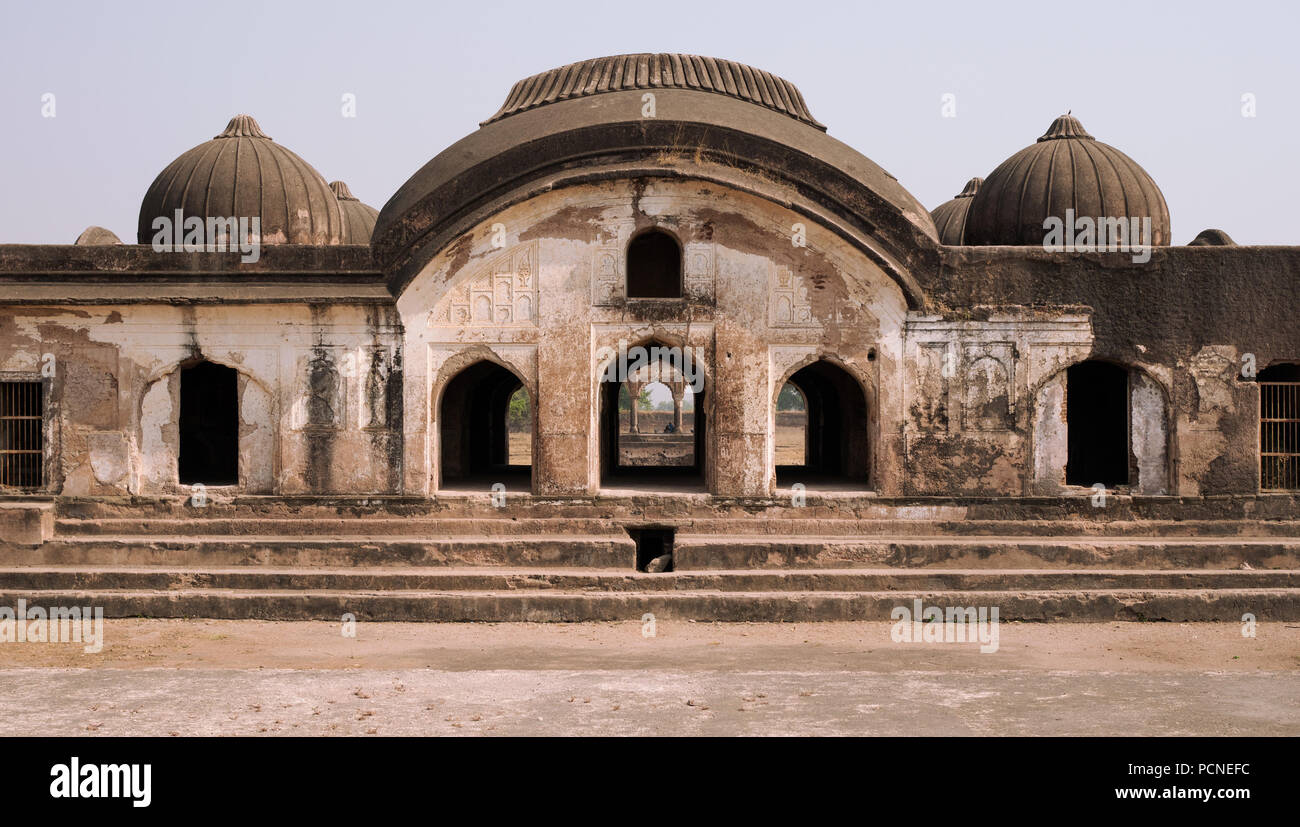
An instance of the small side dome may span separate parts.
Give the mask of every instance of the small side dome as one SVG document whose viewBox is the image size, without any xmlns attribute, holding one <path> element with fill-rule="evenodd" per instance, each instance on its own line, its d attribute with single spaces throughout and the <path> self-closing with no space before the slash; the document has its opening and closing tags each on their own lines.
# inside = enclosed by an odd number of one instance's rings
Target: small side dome
<svg viewBox="0 0 1300 827">
<path fill-rule="evenodd" d="M 940 243 L 949 246 L 959 246 L 965 244 L 965 225 L 970 206 L 976 193 L 983 181 L 979 176 L 969 180 L 961 192 L 932 211 L 931 215 L 937 229 Z"/>
<path fill-rule="evenodd" d="M 1195 237 L 1187 246 L 1236 246 L 1236 242 L 1232 240 L 1226 232 L 1220 229 L 1211 228 L 1204 230 Z"/>
<path fill-rule="evenodd" d="M 354 196 L 345 182 L 339 180 L 329 183 L 330 187 L 339 201 L 345 224 L 343 244 L 351 244 L 368 245 L 378 216 L 378 210 L 360 201 Z"/>
<path fill-rule="evenodd" d="M 192 148 L 173 161 L 156 178 L 143 199 L 138 226 L 138 243 L 149 244 L 154 235 L 153 222 L 162 216 L 174 222 L 177 210 L 186 218 L 260 218 L 260 241 L 267 244 L 302 244 L 329 245 L 342 243 L 344 222 L 337 198 L 320 173 L 296 154 L 274 142 L 249 115 L 239 115 L 231 119 L 225 130 L 209 141 Z"/>
<path fill-rule="evenodd" d="M 75 245 L 85 246 L 122 244 L 123 243 L 117 235 L 110 230 L 97 226 L 90 226 L 83 231 L 75 241 Z"/>
<path fill-rule="evenodd" d="M 985 180 L 969 207 L 965 227 L 965 243 L 975 245 L 1042 245 L 1045 235 L 1044 221 L 1050 217 L 1063 221 L 1069 208 L 1077 218 L 1108 219 L 1151 218 L 1151 245 L 1166 246 L 1170 243 L 1170 219 L 1164 196 L 1148 173 L 1127 155 L 1088 134 L 1078 119 L 1068 114 L 1057 118 L 1043 136 L 1002 163 Z"/>
</svg>

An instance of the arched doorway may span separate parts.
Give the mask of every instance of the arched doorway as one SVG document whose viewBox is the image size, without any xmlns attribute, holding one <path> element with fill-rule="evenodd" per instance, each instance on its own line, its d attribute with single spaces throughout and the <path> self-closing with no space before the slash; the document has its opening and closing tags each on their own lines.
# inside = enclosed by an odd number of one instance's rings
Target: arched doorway
<svg viewBox="0 0 1300 827">
<path fill-rule="evenodd" d="M 1108 488 L 1130 485 L 1129 372 L 1127 368 L 1109 362 L 1089 360 L 1072 365 L 1067 369 L 1066 410 L 1068 453 L 1065 476 L 1067 485 L 1093 486 L 1099 483 Z"/>
<path fill-rule="evenodd" d="M 441 490 L 492 491 L 495 484 L 503 484 L 506 491 L 531 491 L 533 404 L 521 380 L 510 370 L 492 361 L 483 360 L 466 367 L 448 382 L 442 394 L 438 412 L 440 454 Z"/>
<path fill-rule="evenodd" d="M 1034 493 L 1058 495 L 1062 486 L 1129 488 L 1135 493 L 1154 495 L 1167 494 L 1173 477 L 1168 392 L 1153 376 L 1139 367 L 1095 359 L 1076 363 L 1046 379 L 1035 392 L 1033 417 Z"/>
<path fill-rule="evenodd" d="M 1270 366 L 1259 373 L 1257 379 L 1260 390 L 1260 489 L 1268 491 L 1300 491 L 1300 364 L 1284 363 Z"/>
<path fill-rule="evenodd" d="M 869 420 L 866 398 L 860 383 L 844 369 L 826 360 L 818 360 L 798 370 L 789 377 L 777 395 L 775 421 L 777 446 L 776 465 L 777 485 L 783 487 L 799 483 L 811 488 L 865 487 L 869 484 L 870 464 Z M 802 452 L 795 450 L 795 440 L 802 435 Z"/>
<path fill-rule="evenodd" d="M 239 445 L 238 372 L 232 368 L 205 361 L 180 369 L 180 386 L 178 470 L 179 483 L 187 485 L 237 485 L 239 481 Z"/>
<path fill-rule="evenodd" d="M 602 487 L 628 488 L 659 487 L 702 489 L 704 484 L 705 434 L 704 384 L 702 375 L 680 348 L 651 344 L 628 349 L 602 375 L 600 387 L 600 450 Z"/>
</svg>

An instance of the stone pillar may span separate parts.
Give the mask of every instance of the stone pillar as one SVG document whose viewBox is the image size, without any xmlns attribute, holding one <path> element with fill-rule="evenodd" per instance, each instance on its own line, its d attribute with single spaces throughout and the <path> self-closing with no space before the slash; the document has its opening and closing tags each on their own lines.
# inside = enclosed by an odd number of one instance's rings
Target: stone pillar
<svg viewBox="0 0 1300 827">
<path fill-rule="evenodd" d="M 676 433 L 682 433 L 683 417 L 682 405 L 685 387 L 684 381 L 678 380 L 668 384 L 673 398 L 674 426 Z"/>
<path fill-rule="evenodd" d="M 715 328 L 713 379 L 704 389 L 707 438 L 714 446 L 710 458 L 710 491 L 717 496 L 744 497 L 768 496 L 768 431 L 771 415 L 767 389 L 769 385 L 769 360 L 767 348 L 744 322 L 720 319 Z M 701 403 L 698 395 L 695 400 L 697 427 Z"/>
<path fill-rule="evenodd" d="M 638 405 L 640 391 L 646 384 L 642 382 L 636 382 L 629 380 L 626 383 L 631 401 L 630 422 L 630 433 L 639 434 Z"/>
</svg>

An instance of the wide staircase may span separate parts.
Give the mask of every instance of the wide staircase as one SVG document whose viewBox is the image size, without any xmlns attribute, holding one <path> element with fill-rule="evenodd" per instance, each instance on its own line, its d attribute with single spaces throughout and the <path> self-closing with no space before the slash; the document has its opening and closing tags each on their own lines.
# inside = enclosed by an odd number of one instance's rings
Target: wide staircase
<svg viewBox="0 0 1300 827">
<path fill-rule="evenodd" d="M 0 606 L 97 606 L 109 617 L 228 618 L 419 621 L 640 621 L 644 615 L 701 621 L 888 620 L 897 606 L 998 607 L 1000 620 L 1182 621 L 1300 620 L 1300 507 L 1291 497 L 1197 499 L 1111 497 L 1107 507 L 1094 510 L 1087 499 L 889 500 L 867 496 L 820 497 L 809 492 L 806 504 L 654 495 L 565 500 L 518 497 L 497 509 L 486 494 L 430 501 L 399 498 L 325 500 L 247 497 L 197 508 L 177 501 L 55 500 L 52 533 L 43 543 L 22 545 L 0 538 Z M 647 574 L 640 566 L 669 552 L 672 570 Z"/>
</svg>

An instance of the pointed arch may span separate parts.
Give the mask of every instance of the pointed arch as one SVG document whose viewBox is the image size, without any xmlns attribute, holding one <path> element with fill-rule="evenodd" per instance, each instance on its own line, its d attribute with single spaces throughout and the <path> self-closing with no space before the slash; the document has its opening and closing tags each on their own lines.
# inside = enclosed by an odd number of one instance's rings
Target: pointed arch
<svg viewBox="0 0 1300 827">
<path fill-rule="evenodd" d="M 870 429 L 872 418 L 870 395 L 864 383 L 844 365 L 823 354 L 811 356 L 790 368 L 777 385 L 773 405 L 773 421 L 779 427 L 779 400 L 787 384 L 797 388 L 805 403 L 804 453 L 800 464 L 781 464 L 774 455 L 774 469 L 778 486 L 800 483 L 821 487 L 847 485 L 855 487 L 870 485 L 873 446 Z"/>
<path fill-rule="evenodd" d="M 457 369 L 439 388 L 435 405 L 439 488 L 492 491 L 495 484 L 504 484 L 507 490 L 532 490 L 532 443 L 535 430 L 535 407 L 533 394 L 522 377 L 502 361 L 482 356 Z M 529 446 L 528 464 L 511 463 L 511 401 L 522 388 L 529 396 L 528 410 L 522 418 Z"/>
<path fill-rule="evenodd" d="M 1110 359 L 1092 358 L 1071 364 L 1038 384 L 1034 390 L 1033 443 L 1034 469 L 1033 491 L 1051 494 L 1062 486 L 1125 488 L 1144 494 L 1168 494 L 1173 475 L 1169 394 L 1165 386 L 1143 368 Z"/>
</svg>

